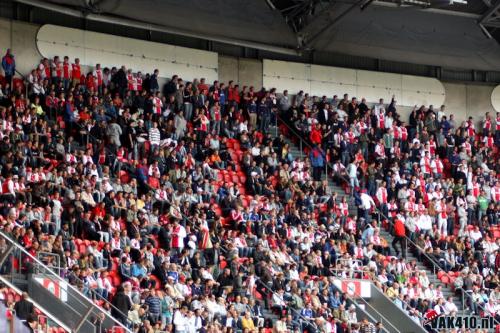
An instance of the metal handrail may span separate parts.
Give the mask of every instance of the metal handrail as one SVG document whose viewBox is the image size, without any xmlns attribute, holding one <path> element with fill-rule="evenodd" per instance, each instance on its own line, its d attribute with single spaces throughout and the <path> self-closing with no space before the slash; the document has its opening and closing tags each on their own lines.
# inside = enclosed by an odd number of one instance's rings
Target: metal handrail
<svg viewBox="0 0 500 333">
<path fill-rule="evenodd" d="M 121 327 L 126 331 L 124 332 L 133 333 L 129 329 L 125 327 L 122 323 L 117 320 L 101 307 L 89 299 L 76 288 L 61 277 L 56 274 L 48 267 L 44 264 L 37 258 L 32 255 L 27 251 L 19 244 L 12 239 L 2 231 L 0 231 L 0 237 L 4 238 L 8 242 L 18 250 L 42 267 L 46 269 L 47 272 L 54 276 L 56 280 L 65 284 L 73 292 L 78 295 L 84 299 L 88 300 L 89 305 L 91 305 L 91 308 L 97 309 L 99 312 L 103 313 L 116 324 Z M 110 302 L 109 304 L 114 307 Z"/>
<path fill-rule="evenodd" d="M 60 277 L 61 273 L 61 270 L 62 268 L 60 264 L 60 256 L 57 254 L 49 252 L 48 252 L 41 251 L 37 252 L 37 257 L 42 263 L 43 261 L 43 257 L 51 257 L 56 259 L 57 265 L 56 267 L 52 267 L 45 265 L 50 268 L 57 269 L 58 274 Z"/>
<path fill-rule="evenodd" d="M 376 288 L 383 296 L 384 297 L 392 302 L 389 297 L 385 294 L 383 290 L 378 287 L 374 282 L 374 280 L 371 280 L 372 283 L 372 287 Z M 400 299 L 401 302 L 407 306 L 407 308 L 411 308 L 411 307 L 404 299 Z M 419 311 L 418 313 L 418 317 L 422 320 L 424 319 L 422 314 Z M 408 315 L 408 314 L 403 308 L 403 311 L 407 317 L 408 316 L 410 320 L 411 319 Z"/>
<path fill-rule="evenodd" d="M 438 264 L 431 258 L 419 247 L 408 237 L 405 235 L 406 240 L 406 244 L 410 243 L 416 248 L 421 250 L 423 255 L 426 257 L 433 266 L 434 274 L 436 274 L 436 267 L 438 270 L 442 270 L 442 267 Z M 300 140 L 301 145 L 303 141 L 309 148 L 313 148 L 298 132 L 287 124 L 287 122 L 278 115 L 277 116 L 283 125 L 291 131 L 293 132 L 294 136 Z M 381 216 L 388 221 L 392 228 L 394 224 L 391 219 L 384 214 L 375 206 L 374 208 L 375 212 Z M 349 185 L 349 181 L 344 175 L 338 174 L 340 175 L 336 175 Z M 330 164 L 330 167 L 333 171 L 333 165 L 331 164 L 325 159 L 325 164 Z M 354 189 L 353 188 L 351 192 L 352 194 Z"/>
<path fill-rule="evenodd" d="M 316 328 L 317 328 L 316 324 L 310 319 L 305 317 L 297 310 L 289 306 L 287 308 L 294 312 L 298 317 L 304 321 L 306 321 L 312 325 Z M 273 295 L 275 295 L 278 293 L 272 289 L 272 288 L 268 286 L 263 282 L 262 282 L 259 277 L 258 283 L 259 283 Z"/>
<path fill-rule="evenodd" d="M 466 310 L 465 309 L 464 294 L 468 295 L 469 299 L 473 302 L 471 294 L 473 292 L 465 290 L 461 287 L 457 288 L 456 289 L 456 290 L 460 290 L 461 293 L 463 306 L 462 307 L 462 311 Z M 482 304 L 475 302 L 474 302 L 480 309 L 484 313 L 486 313 L 486 310 Z M 497 326 L 500 325 L 500 321 L 497 320 L 495 316 L 492 317 L 494 322 Z"/>
<path fill-rule="evenodd" d="M 372 287 L 376 288 L 385 298 L 392 302 L 383 291 L 379 288 L 378 288 L 373 279 L 364 279 L 363 277 L 365 272 L 367 271 L 361 270 L 346 269 L 338 268 L 330 268 L 331 273 L 338 272 L 360 273 L 362 274 L 360 280 L 366 281 L 370 281 Z M 408 303 L 405 301 L 401 299 L 402 302 L 408 306 L 406 307 L 410 307 Z M 408 315 L 404 309 L 403 310 L 403 311 L 408 318 L 409 319 L 411 319 Z M 420 313 L 418 318 L 423 319 L 422 315 Z M 358 297 L 361 298 L 363 297 Z"/>
<path fill-rule="evenodd" d="M 63 328 L 66 332 L 71 332 L 71 330 L 63 323 L 55 317 L 53 316 L 33 299 L 29 296 L 29 301 L 33 303 L 34 307 L 38 309 L 42 312 L 49 318 L 56 323 L 59 327 Z M 15 286 L 15 285 L 10 282 L 4 277 L 0 274 L 0 281 L 11 289 L 15 291 L 18 295 L 22 295 L 22 291 Z M 15 316 L 15 312 L 12 308 L 11 312 L 12 311 L 13 316 Z"/>
<path fill-rule="evenodd" d="M 355 299 L 358 300 L 362 300 L 363 304 L 367 306 L 371 309 L 382 319 L 386 322 L 397 332 L 400 330 L 396 327 L 384 316 L 370 304 L 362 297 L 359 297 Z M 353 298 L 348 295 L 346 295 L 347 298 L 357 305 L 357 302 L 354 302 Z"/>
</svg>

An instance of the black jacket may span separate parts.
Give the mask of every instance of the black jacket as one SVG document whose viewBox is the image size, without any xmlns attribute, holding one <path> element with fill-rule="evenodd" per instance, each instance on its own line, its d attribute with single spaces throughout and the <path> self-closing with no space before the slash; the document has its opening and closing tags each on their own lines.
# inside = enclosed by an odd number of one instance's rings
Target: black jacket
<svg viewBox="0 0 500 333">
<path fill-rule="evenodd" d="M 123 291 L 119 291 L 115 296 L 113 300 L 113 306 L 115 306 L 111 309 L 111 313 L 114 318 L 121 318 L 128 315 L 128 312 L 132 306 L 130 298 Z"/>
<path fill-rule="evenodd" d="M 32 303 L 27 300 L 21 299 L 21 300 L 15 303 L 14 309 L 16 314 L 18 318 L 22 320 L 26 320 L 28 317 L 34 313 L 34 307 Z"/>
</svg>

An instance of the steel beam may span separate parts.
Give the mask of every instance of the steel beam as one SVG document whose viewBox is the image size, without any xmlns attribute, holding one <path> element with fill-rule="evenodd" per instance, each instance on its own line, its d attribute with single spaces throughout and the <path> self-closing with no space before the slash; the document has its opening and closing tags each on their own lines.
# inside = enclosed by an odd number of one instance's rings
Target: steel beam
<svg viewBox="0 0 500 333">
<path fill-rule="evenodd" d="M 345 10 L 339 15 L 332 19 L 329 19 L 325 25 L 314 35 L 310 38 L 307 38 L 305 46 L 306 48 L 311 46 L 314 42 L 317 39 L 321 36 L 332 27 L 337 24 L 347 15 L 356 8 L 361 8 L 365 4 L 369 5 L 373 1 L 367 0 L 359 0 L 352 4 Z M 330 11 L 331 6 L 325 10 L 328 16 Z M 335 4 L 333 2 L 332 6 Z"/>
<path fill-rule="evenodd" d="M 479 23 L 483 23 L 484 24 L 486 22 L 494 15 L 500 10 L 500 0 L 497 0 L 482 16 L 479 20 Z"/>
</svg>

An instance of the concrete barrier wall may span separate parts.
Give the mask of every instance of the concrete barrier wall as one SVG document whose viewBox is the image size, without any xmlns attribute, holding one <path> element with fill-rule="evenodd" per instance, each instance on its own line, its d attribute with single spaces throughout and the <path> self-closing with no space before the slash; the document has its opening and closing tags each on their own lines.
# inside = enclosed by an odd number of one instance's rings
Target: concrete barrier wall
<svg viewBox="0 0 500 333">
<path fill-rule="evenodd" d="M 226 83 L 231 80 L 238 83 L 240 86 L 254 86 L 256 90 L 260 89 L 263 85 L 263 64 L 261 60 L 231 57 L 219 55 L 219 80 Z"/>
<path fill-rule="evenodd" d="M 7 48 L 11 48 L 15 56 L 17 70 L 24 74 L 28 74 L 34 66 L 39 63 L 41 56 L 36 47 L 36 36 L 39 26 L 23 22 L 3 19 L 0 19 L 0 51 L 2 58 L 5 53 Z"/>
</svg>

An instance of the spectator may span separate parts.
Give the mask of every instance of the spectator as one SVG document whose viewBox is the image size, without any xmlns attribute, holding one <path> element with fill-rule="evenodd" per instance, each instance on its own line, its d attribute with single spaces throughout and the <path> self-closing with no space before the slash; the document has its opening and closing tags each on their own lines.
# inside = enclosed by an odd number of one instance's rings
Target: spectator
<svg viewBox="0 0 500 333">
<path fill-rule="evenodd" d="M 2 59 L 2 67 L 4 71 L 5 75 L 5 79 L 7 83 L 11 86 L 13 85 L 12 80 L 15 74 L 16 68 L 16 63 L 13 55 L 11 49 L 7 49 L 6 53 Z"/>
<path fill-rule="evenodd" d="M 26 320 L 30 323 L 28 319 L 32 317 L 35 313 L 33 303 L 28 300 L 29 296 L 26 292 L 22 294 L 22 298 L 17 302 L 15 304 L 14 309 L 17 317 L 22 320 Z"/>
</svg>

